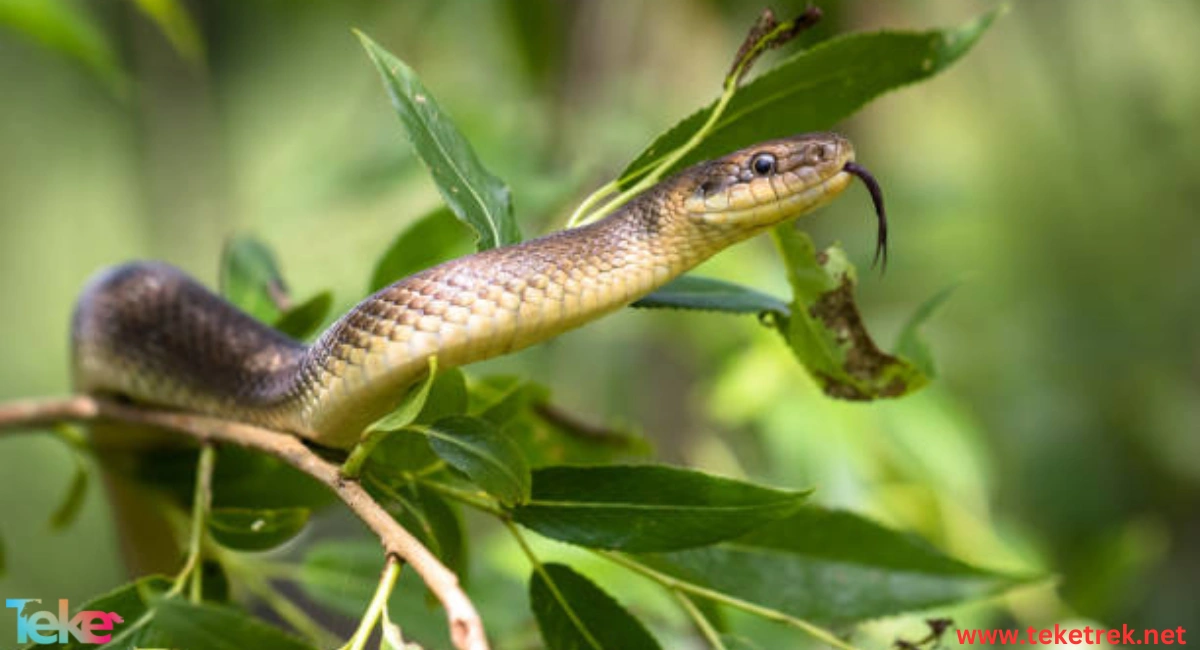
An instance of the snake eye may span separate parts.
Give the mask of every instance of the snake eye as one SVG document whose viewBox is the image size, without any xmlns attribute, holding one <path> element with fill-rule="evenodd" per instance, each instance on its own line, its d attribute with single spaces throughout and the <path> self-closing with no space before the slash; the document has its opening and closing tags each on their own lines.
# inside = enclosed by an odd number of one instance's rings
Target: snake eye
<svg viewBox="0 0 1200 650">
<path fill-rule="evenodd" d="M 759 153 L 751 160 L 751 168 L 755 174 L 762 176 L 768 175 L 774 171 L 776 166 L 776 159 L 771 153 Z"/>
</svg>

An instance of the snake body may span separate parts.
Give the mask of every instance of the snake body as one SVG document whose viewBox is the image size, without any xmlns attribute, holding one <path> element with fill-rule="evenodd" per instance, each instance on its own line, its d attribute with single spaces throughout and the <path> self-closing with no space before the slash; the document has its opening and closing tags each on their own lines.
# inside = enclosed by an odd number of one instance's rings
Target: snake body
<svg viewBox="0 0 1200 650">
<path fill-rule="evenodd" d="M 827 203 L 849 186 L 854 151 L 848 140 L 825 132 L 770 141 L 689 168 L 653 186 L 601 221 L 508 247 L 484 251 L 447 262 L 398 281 L 362 301 L 333 324 L 311 346 L 299 343 L 246 315 L 179 270 L 158 262 L 133 262 L 101 272 L 88 285 L 77 304 L 72 327 L 74 376 L 77 390 L 246 422 L 296 434 L 325 446 L 352 447 L 366 426 L 391 410 L 410 387 L 427 373 L 430 355 L 445 369 L 512 352 L 552 337 L 632 303 L 726 247 Z"/>
</svg>

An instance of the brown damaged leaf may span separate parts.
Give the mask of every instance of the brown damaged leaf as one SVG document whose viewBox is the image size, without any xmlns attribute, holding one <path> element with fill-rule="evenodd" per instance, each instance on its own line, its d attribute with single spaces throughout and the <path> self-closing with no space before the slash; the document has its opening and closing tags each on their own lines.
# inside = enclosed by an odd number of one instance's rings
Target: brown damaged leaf
<svg viewBox="0 0 1200 650">
<path fill-rule="evenodd" d="M 818 7 L 808 7 L 801 15 L 790 21 L 780 24 L 770 8 L 764 9 L 758 20 L 748 33 L 737 53 L 726 77 L 726 84 L 739 83 L 760 56 L 767 50 L 777 48 L 796 38 L 800 33 L 816 24 L 822 18 L 822 13 Z"/>
<path fill-rule="evenodd" d="M 929 382 L 928 377 L 909 361 L 881 350 L 870 336 L 855 301 L 855 273 L 839 246 L 834 246 L 818 254 L 807 235 L 789 226 L 775 229 L 775 237 L 787 265 L 793 296 L 790 318 L 775 318 L 774 324 L 784 336 L 792 350 L 828 396 L 833 398 L 860 401 L 898 397 L 918 390 Z"/>
<path fill-rule="evenodd" d="M 849 273 L 841 275 L 841 282 L 836 289 L 825 294 L 808 310 L 811 316 L 821 321 L 826 328 L 833 333 L 839 346 L 844 347 L 846 351 L 843 369 L 856 382 L 843 382 L 834 377 L 826 377 L 825 392 L 835 398 L 851 400 L 870 400 L 879 397 L 897 397 L 913 390 L 903 379 L 888 372 L 890 368 L 908 363 L 879 349 L 868 333 L 854 299 L 854 283 Z M 885 385 L 878 386 L 876 395 L 862 391 L 861 385 L 871 385 L 874 379 L 889 374 L 892 380 Z M 819 258 L 829 258 L 824 251 Z"/>
</svg>

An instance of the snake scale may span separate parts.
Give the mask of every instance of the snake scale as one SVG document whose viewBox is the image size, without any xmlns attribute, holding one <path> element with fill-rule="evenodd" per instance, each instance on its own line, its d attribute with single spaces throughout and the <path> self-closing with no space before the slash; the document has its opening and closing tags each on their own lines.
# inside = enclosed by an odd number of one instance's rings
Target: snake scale
<svg viewBox="0 0 1200 650">
<path fill-rule="evenodd" d="M 134 262 L 103 271 L 90 281 L 78 302 L 72 324 L 73 376 L 78 391 L 246 422 L 299 435 L 321 445 L 344 448 L 354 445 L 365 427 L 394 408 L 408 388 L 428 373 L 428 358 L 435 355 L 442 369 L 506 354 L 550 338 L 634 302 L 728 246 L 824 205 L 842 192 L 856 175 L 866 181 L 876 201 L 882 248 L 886 231 L 877 184 L 854 160 L 853 145 L 837 134 L 816 133 L 769 141 L 684 170 L 646 190 L 617 211 L 595 223 L 507 247 L 488 250 L 449 261 L 395 282 L 359 303 L 308 346 L 291 339 L 248 316 L 177 269 L 159 262 Z"/>
</svg>

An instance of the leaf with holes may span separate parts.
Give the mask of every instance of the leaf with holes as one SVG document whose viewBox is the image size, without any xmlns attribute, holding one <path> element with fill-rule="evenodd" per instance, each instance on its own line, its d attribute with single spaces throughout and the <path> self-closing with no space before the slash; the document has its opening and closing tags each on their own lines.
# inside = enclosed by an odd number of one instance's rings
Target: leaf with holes
<svg viewBox="0 0 1200 650">
<path fill-rule="evenodd" d="M 356 32 L 365 49 L 381 75 L 384 86 L 415 150 L 428 167 L 443 198 L 458 218 L 476 233 L 478 249 L 483 250 L 520 242 L 521 236 L 513 215 L 510 192 L 505 184 L 486 170 L 468 142 L 411 69 L 402 61 L 360 32 Z"/>
<path fill-rule="evenodd" d="M 790 318 L 775 318 L 774 324 L 784 336 L 795 355 L 826 394 L 835 398 L 859 401 L 898 397 L 914 392 L 928 384 L 929 378 L 910 362 L 880 350 L 867 331 L 854 299 L 855 272 L 840 247 L 834 246 L 817 255 L 810 237 L 786 223 L 773 231 L 786 265 L 794 296 Z"/>
<path fill-rule="evenodd" d="M 558 650 L 659 650 L 661 646 L 640 622 L 614 599 L 595 584 L 566 565 L 551 563 L 542 566 L 543 573 L 535 570 L 530 580 L 530 603 L 546 646 Z"/>
</svg>

